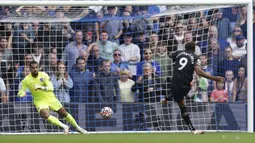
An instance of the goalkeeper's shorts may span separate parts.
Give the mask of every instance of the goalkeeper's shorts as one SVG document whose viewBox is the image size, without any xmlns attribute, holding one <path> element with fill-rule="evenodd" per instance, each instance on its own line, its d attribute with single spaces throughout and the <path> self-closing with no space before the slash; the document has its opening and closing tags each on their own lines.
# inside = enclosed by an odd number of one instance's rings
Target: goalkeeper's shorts
<svg viewBox="0 0 255 143">
<path fill-rule="evenodd" d="M 58 111 L 62 106 L 62 105 L 58 99 L 56 97 L 55 99 L 40 101 L 38 101 L 34 102 L 34 104 L 38 112 L 40 112 L 41 109 L 45 109 L 49 110 L 50 109 L 54 111 Z"/>
</svg>

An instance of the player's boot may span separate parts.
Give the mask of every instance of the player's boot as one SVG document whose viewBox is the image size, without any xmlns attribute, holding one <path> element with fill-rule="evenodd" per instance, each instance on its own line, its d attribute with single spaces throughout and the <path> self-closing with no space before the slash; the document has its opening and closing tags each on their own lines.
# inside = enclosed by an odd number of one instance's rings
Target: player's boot
<svg viewBox="0 0 255 143">
<path fill-rule="evenodd" d="M 70 127 L 66 126 L 62 129 L 64 129 L 64 133 L 65 135 L 69 134 L 69 128 Z"/>
<path fill-rule="evenodd" d="M 195 130 L 191 132 L 193 133 L 191 134 L 195 135 L 204 134 L 204 131 L 199 130 Z"/>
<path fill-rule="evenodd" d="M 85 130 L 82 128 L 78 126 L 76 129 L 80 134 L 88 134 L 87 130 Z"/>
</svg>

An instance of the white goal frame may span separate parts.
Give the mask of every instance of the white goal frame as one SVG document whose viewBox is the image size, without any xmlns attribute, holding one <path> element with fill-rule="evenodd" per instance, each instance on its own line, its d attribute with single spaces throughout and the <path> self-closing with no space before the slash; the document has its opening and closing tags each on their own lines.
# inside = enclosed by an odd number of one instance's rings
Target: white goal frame
<svg viewBox="0 0 255 143">
<path fill-rule="evenodd" d="M 248 132 L 254 132 L 254 117 L 253 112 L 254 114 L 253 83 L 253 31 L 252 21 L 253 11 L 253 7 L 252 0 L 206 0 L 208 1 L 202 0 L 191 1 L 189 0 L 156 0 L 148 2 L 148 0 L 125 0 L 117 1 L 107 0 L 109 1 L 99 0 L 95 1 L 95 0 L 91 1 L 87 0 L 74 0 L 64 1 L 58 0 L 60 1 L 54 0 L 39 0 L 41 1 L 36 0 L 32 1 L 12 0 L 0 0 L 0 4 L 1 6 L 6 5 L 26 5 L 30 6 L 34 5 L 41 6 L 52 5 L 56 6 L 60 5 L 65 6 L 92 6 L 90 5 L 96 6 L 100 6 L 104 5 L 109 6 L 132 5 L 230 5 L 234 4 L 247 5 L 247 24 L 248 22 L 247 29 L 248 33 L 247 31 L 248 50 L 247 55 L 248 53 L 248 61 L 247 65 L 248 69 L 248 76 L 247 74 L 248 82 L 248 108 L 247 112 L 248 116 L 248 125 L 247 123 L 248 128 Z"/>
</svg>

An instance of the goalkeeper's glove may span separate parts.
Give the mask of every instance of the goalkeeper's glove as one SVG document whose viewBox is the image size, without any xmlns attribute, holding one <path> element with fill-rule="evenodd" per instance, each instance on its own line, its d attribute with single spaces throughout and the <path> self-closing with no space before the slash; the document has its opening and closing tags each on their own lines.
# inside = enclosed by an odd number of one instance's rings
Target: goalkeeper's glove
<svg viewBox="0 0 255 143">
<path fill-rule="evenodd" d="M 18 92 L 18 97 L 22 97 L 26 96 L 26 92 L 20 92 L 22 91 Z"/>
<path fill-rule="evenodd" d="M 47 87 L 39 85 L 40 84 L 36 84 L 34 87 L 35 90 L 39 90 L 38 89 L 46 91 L 47 89 Z"/>
</svg>

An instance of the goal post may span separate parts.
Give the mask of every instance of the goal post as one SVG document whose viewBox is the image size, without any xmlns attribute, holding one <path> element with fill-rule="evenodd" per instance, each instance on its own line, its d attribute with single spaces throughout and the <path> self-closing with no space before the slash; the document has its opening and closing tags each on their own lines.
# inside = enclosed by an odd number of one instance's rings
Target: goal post
<svg viewBox="0 0 255 143">
<path fill-rule="evenodd" d="M 200 128 L 209 131 L 244 131 L 239 128 L 231 129 L 230 126 L 220 128 L 216 127 L 218 123 L 221 119 L 216 119 L 218 115 L 215 113 L 218 109 L 221 115 L 231 110 L 231 107 L 236 108 L 240 108 L 241 111 L 248 111 L 243 114 L 239 111 L 230 115 L 235 114 L 234 116 L 243 116 L 247 115 L 247 120 L 242 125 L 247 126 L 242 128 L 249 133 L 254 132 L 254 86 L 253 56 L 253 31 L 253 17 L 253 7 L 252 0 L 212 0 L 208 1 L 200 0 L 193 1 L 185 0 L 155 0 L 151 1 L 139 0 L 124 0 L 120 1 L 108 0 L 88 0 L 84 1 L 80 0 L 36 0 L 32 1 L 26 0 L 16 0 L 10 1 L 0 0 L 0 6 L 36 6 L 40 7 L 49 6 L 73 6 L 74 10 L 65 18 L 60 18 L 52 17 L 47 10 L 41 14 L 35 13 L 32 17 L 16 14 L 3 17 L 0 18 L 0 23 L 14 23 L 20 25 L 16 23 L 32 23 L 36 21 L 42 27 L 46 27 L 50 24 L 56 27 L 66 27 L 65 22 L 70 22 L 70 27 L 72 27 L 73 31 L 70 30 L 70 35 L 58 35 L 64 31 L 53 29 L 53 33 L 57 35 L 54 40 L 45 40 L 44 36 L 50 36 L 42 32 L 38 38 L 44 41 L 38 44 L 41 44 L 48 48 L 47 51 L 51 51 L 53 45 L 58 48 L 59 46 L 62 53 L 57 56 L 62 60 L 66 46 L 64 38 L 68 37 L 68 42 L 73 40 L 76 30 L 81 30 L 88 35 L 92 34 L 96 36 L 95 27 L 92 28 L 82 23 L 89 23 L 92 21 L 80 20 L 87 15 L 88 6 L 125 6 L 129 5 L 134 6 L 172 6 L 172 9 L 144 18 L 145 20 L 152 20 L 145 25 L 151 28 L 145 36 L 151 40 L 154 33 L 161 38 L 160 43 L 171 42 L 171 32 L 176 33 L 166 28 L 152 28 L 162 26 L 167 22 L 166 18 L 174 16 L 180 23 L 188 23 L 193 18 L 198 21 L 198 25 L 202 22 L 203 18 L 199 18 L 195 19 L 193 16 L 200 13 L 201 10 L 206 11 L 211 14 L 206 15 L 204 19 L 207 19 L 208 27 L 204 28 L 202 25 L 201 31 L 195 30 L 195 34 L 201 32 L 199 37 L 190 37 L 198 41 L 209 45 L 208 31 L 211 27 L 210 23 L 216 23 L 219 10 L 230 7 L 234 5 L 242 5 L 247 6 L 247 63 L 245 63 L 247 68 L 247 104 L 219 104 L 195 102 L 188 103 L 188 108 L 190 108 L 192 122 Z M 127 133 L 168 132 L 184 132 L 188 129 L 182 123 L 177 105 L 172 101 L 166 106 L 151 101 L 139 103 L 122 103 L 116 102 L 88 103 L 82 103 L 80 97 L 78 101 L 69 103 L 63 103 L 82 127 L 86 128 L 89 124 L 92 133 Z M 61 132 L 61 129 L 53 127 L 47 128 L 48 124 L 41 120 L 30 102 L 10 103 L 0 103 L 2 116 L 0 126 L 0 134 L 5 132 L 1 132 L 1 128 L 14 128 L 15 132 L 31 133 L 30 128 L 45 126 L 43 131 L 48 132 Z M 102 120 L 99 114 L 101 108 L 109 105 L 113 110 L 113 119 L 108 120 Z M 3 118 L 10 113 L 14 116 L 18 116 L 21 121 L 20 127 L 13 125 L 15 121 L 5 124 L 2 122 L 8 122 Z M 130 33 L 127 32 L 123 34 L 123 38 L 129 35 L 133 36 L 145 32 L 139 29 Z M 28 112 L 30 115 L 18 115 L 14 112 L 9 110 L 12 105 L 15 109 L 20 111 L 17 113 Z M 187 29 L 191 27 L 191 32 L 186 32 L 192 35 L 192 21 L 191 24 L 185 25 Z M 126 18 L 114 19 L 103 19 L 106 20 L 118 20 L 122 22 Z M 26 52 L 19 54 L 14 52 L 13 55 L 18 57 L 22 54 L 26 55 Z M 163 20 L 157 23 L 153 23 L 154 18 Z M 146 46 L 153 47 L 153 42 L 150 41 Z M 136 94 L 138 97 L 141 92 L 137 87 Z M 13 44 L 18 45 L 20 41 L 13 40 Z M 29 123 L 25 123 L 24 116 L 29 119 Z M 163 90 L 159 87 L 160 92 L 159 96 L 163 95 Z M 19 131 L 20 128 L 29 128 L 25 131 Z M 134 16 L 132 20 L 136 20 L 140 18 Z M 73 68 L 72 65 L 67 65 L 66 68 Z M 180 24 L 176 22 L 174 29 Z M 201 45 L 200 50 L 207 47 Z M 157 31 L 165 30 L 164 34 Z M 211 55 L 206 50 L 205 55 Z M 176 47 L 178 49 L 178 43 L 174 43 Z M 129 51 L 122 50 L 122 54 Z M 69 63 L 69 59 L 63 62 Z M 94 30 L 88 32 L 89 28 Z M 160 65 L 164 61 L 159 61 Z M 154 83 L 154 88 L 158 83 Z M 211 60 L 210 56 L 207 60 Z M 167 34 L 167 39 L 164 38 Z M 154 52 L 152 47 L 151 52 Z M 58 25 L 55 23 L 62 23 Z M 14 58 L 13 61 L 18 60 Z"/>
</svg>

